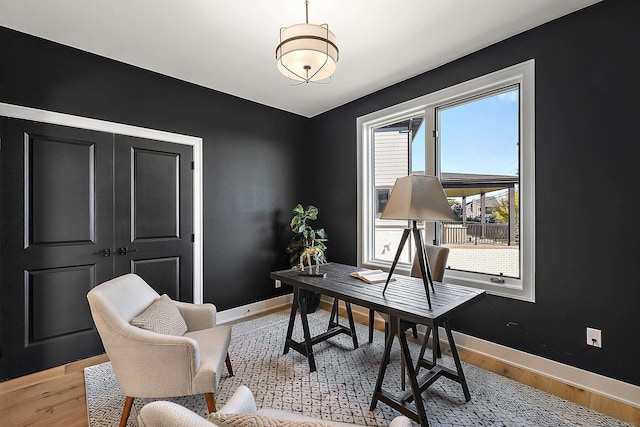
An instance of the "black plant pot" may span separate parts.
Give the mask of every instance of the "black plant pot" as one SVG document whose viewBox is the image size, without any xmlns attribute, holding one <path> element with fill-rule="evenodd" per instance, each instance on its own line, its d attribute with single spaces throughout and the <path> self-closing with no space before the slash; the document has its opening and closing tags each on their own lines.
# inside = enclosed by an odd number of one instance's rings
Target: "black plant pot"
<svg viewBox="0 0 640 427">
<path fill-rule="evenodd" d="M 321 295 L 322 294 L 313 292 L 305 291 L 306 295 L 306 309 L 307 313 L 313 313 L 318 309 L 320 302 Z"/>
</svg>

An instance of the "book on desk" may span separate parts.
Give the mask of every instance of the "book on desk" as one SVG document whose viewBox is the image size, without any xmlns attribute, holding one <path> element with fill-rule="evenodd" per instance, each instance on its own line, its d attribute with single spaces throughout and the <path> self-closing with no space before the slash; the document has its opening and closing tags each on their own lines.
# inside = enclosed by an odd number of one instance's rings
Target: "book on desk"
<svg viewBox="0 0 640 427">
<path fill-rule="evenodd" d="M 361 271 L 357 271 L 350 273 L 351 276 L 359 279 L 365 282 L 370 284 L 379 283 L 385 283 L 388 277 L 388 273 L 381 270 L 363 270 Z M 390 281 L 394 281 L 396 279 L 393 277 L 391 277 Z"/>
</svg>

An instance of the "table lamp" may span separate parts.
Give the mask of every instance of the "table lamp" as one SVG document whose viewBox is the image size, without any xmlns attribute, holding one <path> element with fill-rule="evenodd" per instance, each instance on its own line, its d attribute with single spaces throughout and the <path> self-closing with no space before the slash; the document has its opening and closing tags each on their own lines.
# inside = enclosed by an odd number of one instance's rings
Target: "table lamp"
<svg viewBox="0 0 640 427">
<path fill-rule="evenodd" d="M 431 309 L 430 295 L 428 285 L 435 291 L 428 260 L 424 248 L 422 235 L 417 227 L 417 221 L 427 221 L 456 220 L 439 179 L 434 176 L 413 174 L 408 176 L 397 179 L 392 189 L 387 203 L 381 215 L 380 219 L 406 220 L 411 221 L 411 226 L 404 229 L 402 237 L 383 290 L 383 295 L 391 278 L 409 234 L 413 233 L 419 263 L 429 307 Z"/>
</svg>

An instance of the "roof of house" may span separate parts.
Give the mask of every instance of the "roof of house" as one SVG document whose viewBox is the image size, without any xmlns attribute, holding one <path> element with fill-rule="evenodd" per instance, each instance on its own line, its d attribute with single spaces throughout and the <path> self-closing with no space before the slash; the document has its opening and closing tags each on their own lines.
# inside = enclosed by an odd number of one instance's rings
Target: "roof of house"
<svg viewBox="0 0 640 427">
<path fill-rule="evenodd" d="M 441 182 L 447 197 L 457 197 L 470 196 L 515 187 L 519 182 L 519 176 L 478 174 L 451 173 L 443 172 L 441 175 Z"/>
</svg>

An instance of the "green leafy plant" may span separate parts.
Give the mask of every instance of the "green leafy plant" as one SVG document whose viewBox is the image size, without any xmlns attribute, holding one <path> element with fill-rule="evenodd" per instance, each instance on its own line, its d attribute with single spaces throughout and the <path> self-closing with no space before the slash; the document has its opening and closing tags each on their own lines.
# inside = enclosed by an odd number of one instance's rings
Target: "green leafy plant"
<svg viewBox="0 0 640 427">
<path fill-rule="evenodd" d="M 318 210 L 315 206 L 310 205 L 305 208 L 299 203 L 293 210 L 294 215 L 290 223 L 290 227 L 294 234 L 293 238 L 286 248 L 286 252 L 290 255 L 289 260 L 292 267 L 299 265 L 300 260 L 300 256 L 305 249 L 310 248 L 317 248 L 324 252 L 328 248 L 325 244 L 328 239 L 324 228 L 316 229 L 312 228 L 309 222 L 317 219 Z M 324 263 L 327 261 L 324 255 L 319 258 L 319 262 Z"/>
</svg>

